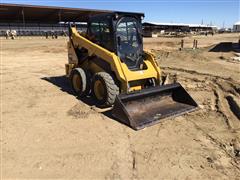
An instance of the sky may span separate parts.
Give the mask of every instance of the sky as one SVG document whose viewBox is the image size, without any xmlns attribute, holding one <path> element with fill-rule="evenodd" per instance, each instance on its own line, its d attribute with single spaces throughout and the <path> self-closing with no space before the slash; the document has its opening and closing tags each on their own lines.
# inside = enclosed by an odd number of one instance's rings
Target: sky
<svg viewBox="0 0 240 180">
<path fill-rule="evenodd" d="M 143 21 L 152 22 L 164 22 L 183 23 L 187 23 L 200 24 L 203 22 L 204 24 L 215 25 L 221 28 L 224 27 L 232 27 L 235 22 L 240 21 L 240 0 L 0 0 L 1 3 L 27 4 L 36 5 L 59 6 L 64 7 L 87 8 L 93 9 L 112 10 L 124 11 L 137 12 L 141 12 L 145 13 L 145 17 Z"/>
</svg>

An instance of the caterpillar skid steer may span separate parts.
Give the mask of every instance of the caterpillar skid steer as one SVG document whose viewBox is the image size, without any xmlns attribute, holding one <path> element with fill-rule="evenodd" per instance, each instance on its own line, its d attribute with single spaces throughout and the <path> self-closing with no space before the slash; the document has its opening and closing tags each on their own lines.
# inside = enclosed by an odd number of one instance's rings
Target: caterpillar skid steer
<svg viewBox="0 0 240 180">
<path fill-rule="evenodd" d="M 69 78 L 74 92 L 79 96 L 93 96 L 97 105 L 104 107 L 109 106 L 113 106 L 112 111 L 112 115 L 121 122 L 131 127 L 136 130 L 152 125 L 158 122 L 163 118 L 180 115 L 184 113 L 192 111 L 196 109 L 198 105 L 184 89 L 179 83 L 163 85 L 163 82 L 160 68 L 152 53 L 143 50 L 142 26 L 141 21 L 144 15 L 140 13 L 131 13 L 115 12 L 89 17 L 87 24 L 87 33 L 82 33 L 78 32 L 77 28 L 73 26 L 69 26 L 68 59 L 68 64 L 66 64 L 66 74 Z"/>
</svg>

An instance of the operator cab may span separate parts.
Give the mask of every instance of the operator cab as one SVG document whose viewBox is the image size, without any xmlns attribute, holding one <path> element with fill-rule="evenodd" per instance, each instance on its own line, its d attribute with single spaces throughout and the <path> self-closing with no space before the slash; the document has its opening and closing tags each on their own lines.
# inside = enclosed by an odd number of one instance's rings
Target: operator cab
<svg viewBox="0 0 240 180">
<path fill-rule="evenodd" d="M 87 34 L 93 42 L 98 44 L 112 52 L 115 52 L 120 58 L 128 67 L 131 70 L 139 70 L 140 66 L 143 62 L 143 50 L 142 29 L 141 20 L 144 14 L 136 13 L 127 13 L 117 12 L 113 13 L 94 16 L 89 19 L 88 26 L 88 30 Z"/>
</svg>

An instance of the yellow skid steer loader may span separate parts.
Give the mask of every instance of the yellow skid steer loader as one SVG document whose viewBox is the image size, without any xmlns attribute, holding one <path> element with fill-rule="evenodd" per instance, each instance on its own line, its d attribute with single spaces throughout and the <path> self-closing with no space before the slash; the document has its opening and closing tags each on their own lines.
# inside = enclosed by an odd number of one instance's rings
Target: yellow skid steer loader
<svg viewBox="0 0 240 180">
<path fill-rule="evenodd" d="M 112 115 L 121 122 L 137 130 L 156 123 L 161 119 L 171 116 L 175 116 L 195 110 L 198 105 L 184 89 L 179 83 L 168 85 L 163 85 L 161 71 L 159 66 L 153 55 L 149 52 L 143 50 L 143 44 L 141 20 L 144 14 L 136 13 L 116 12 L 89 17 L 87 25 L 87 34 L 79 33 L 76 27 L 72 26 L 69 27 L 68 58 L 68 64 L 66 64 L 66 74 L 69 78 L 74 92 L 79 96 L 93 96 L 98 106 L 113 106 Z"/>
</svg>

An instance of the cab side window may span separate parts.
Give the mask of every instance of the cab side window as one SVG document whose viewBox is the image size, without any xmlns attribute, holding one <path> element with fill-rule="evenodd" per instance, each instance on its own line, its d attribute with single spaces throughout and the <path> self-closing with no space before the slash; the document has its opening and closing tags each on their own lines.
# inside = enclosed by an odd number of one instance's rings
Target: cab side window
<svg viewBox="0 0 240 180">
<path fill-rule="evenodd" d="M 95 22 L 91 22 L 90 27 L 90 34 L 91 38 L 95 43 L 99 44 L 105 48 L 111 51 L 113 50 L 113 41 L 111 37 L 111 33 L 110 24 L 108 21 L 97 21 Z"/>
<path fill-rule="evenodd" d="M 93 38 L 93 41 L 98 43 L 100 40 L 100 30 L 99 23 L 97 22 L 92 22 L 90 28 L 90 35 L 92 40 Z"/>
</svg>

